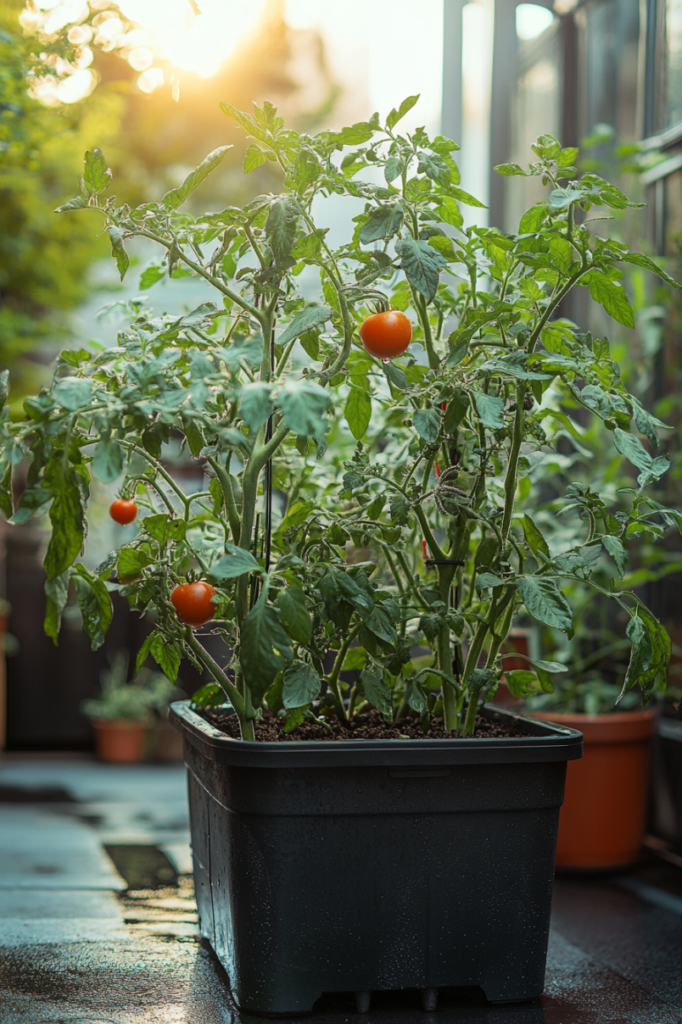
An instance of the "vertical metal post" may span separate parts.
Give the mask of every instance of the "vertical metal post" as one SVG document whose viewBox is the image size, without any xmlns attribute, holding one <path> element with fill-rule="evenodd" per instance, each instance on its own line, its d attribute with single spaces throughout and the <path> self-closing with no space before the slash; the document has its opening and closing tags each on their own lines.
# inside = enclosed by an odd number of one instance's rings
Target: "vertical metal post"
<svg viewBox="0 0 682 1024">
<path fill-rule="evenodd" d="M 517 0 L 495 0 L 494 13 L 490 130 L 490 162 L 489 215 L 490 225 L 502 229 L 504 225 L 505 178 L 494 171 L 494 167 L 509 160 L 512 139 L 511 132 L 512 100 L 515 92 L 517 44 L 515 17 Z"/>
<path fill-rule="evenodd" d="M 443 77 L 442 88 L 441 133 L 462 145 L 462 13 L 467 0 L 443 0 Z"/>
</svg>

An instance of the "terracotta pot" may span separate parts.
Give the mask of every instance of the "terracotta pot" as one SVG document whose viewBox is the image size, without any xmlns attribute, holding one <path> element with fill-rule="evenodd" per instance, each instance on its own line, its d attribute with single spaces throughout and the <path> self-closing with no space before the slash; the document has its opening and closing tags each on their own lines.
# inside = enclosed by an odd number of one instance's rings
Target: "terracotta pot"
<svg viewBox="0 0 682 1024">
<path fill-rule="evenodd" d="M 96 734 L 96 746 L 99 759 L 104 762 L 113 763 L 133 763 L 143 761 L 146 730 L 144 725 L 131 721 L 93 720 L 93 724 Z"/>
<path fill-rule="evenodd" d="M 641 849 L 645 830 L 652 740 L 655 713 L 652 709 L 644 711 L 596 715 L 535 712 L 533 716 L 582 731 L 584 739 L 584 757 L 568 765 L 564 803 L 561 809 L 556 862 L 558 867 L 588 870 L 620 868 L 635 862 Z"/>
</svg>

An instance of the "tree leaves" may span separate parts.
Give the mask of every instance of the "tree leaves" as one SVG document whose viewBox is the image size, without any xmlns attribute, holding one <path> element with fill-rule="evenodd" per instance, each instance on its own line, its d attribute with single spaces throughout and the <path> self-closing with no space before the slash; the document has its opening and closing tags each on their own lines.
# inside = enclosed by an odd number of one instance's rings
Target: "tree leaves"
<svg viewBox="0 0 682 1024">
<path fill-rule="evenodd" d="M 331 403 L 331 398 L 328 392 L 311 380 L 288 381 L 278 393 L 277 404 L 281 411 L 286 426 L 297 434 L 307 437 L 323 437 L 325 430 L 325 414 Z"/>
<path fill-rule="evenodd" d="M 438 288 L 440 269 L 447 265 L 447 260 L 433 249 L 425 240 L 404 239 L 397 242 L 395 247 L 397 253 L 401 258 L 401 266 L 409 283 L 429 301 L 434 297 Z"/>
<path fill-rule="evenodd" d="M 321 680 L 318 674 L 309 663 L 295 660 L 283 673 L 283 707 L 288 708 L 296 708 L 306 706 L 318 697 L 321 689 Z"/>
<path fill-rule="evenodd" d="M 292 659 L 291 642 L 273 607 L 268 605 L 266 601 L 267 592 L 265 588 L 244 621 L 241 633 L 239 658 L 246 682 L 251 692 L 254 706 L 258 705 L 279 671 L 285 668 Z"/>
<path fill-rule="evenodd" d="M 542 577 L 530 576 L 521 576 L 515 582 L 528 612 L 541 623 L 566 632 L 570 639 L 573 634 L 573 619 L 570 605 L 553 580 Z"/>
<path fill-rule="evenodd" d="M 354 437 L 359 440 L 363 437 L 371 421 L 372 409 L 372 404 L 370 395 L 364 388 L 351 386 L 349 391 L 344 410 L 344 416 Z"/>
<path fill-rule="evenodd" d="M 177 210 L 205 179 L 221 162 L 225 154 L 233 146 L 229 145 L 219 147 L 210 152 L 204 159 L 185 179 L 179 187 L 171 190 L 163 196 L 162 202 L 167 210 Z"/>
</svg>

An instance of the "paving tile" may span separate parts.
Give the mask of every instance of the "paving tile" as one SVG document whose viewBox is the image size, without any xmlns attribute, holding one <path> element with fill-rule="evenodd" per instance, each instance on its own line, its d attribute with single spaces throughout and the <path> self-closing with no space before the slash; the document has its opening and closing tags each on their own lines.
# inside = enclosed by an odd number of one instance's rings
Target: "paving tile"
<svg viewBox="0 0 682 1024">
<path fill-rule="evenodd" d="M 119 891 L 125 888 L 125 884 L 102 849 L 91 828 L 73 818 L 30 806 L 0 805 L 0 889 L 24 888 L 39 889 L 95 889 Z"/>
</svg>

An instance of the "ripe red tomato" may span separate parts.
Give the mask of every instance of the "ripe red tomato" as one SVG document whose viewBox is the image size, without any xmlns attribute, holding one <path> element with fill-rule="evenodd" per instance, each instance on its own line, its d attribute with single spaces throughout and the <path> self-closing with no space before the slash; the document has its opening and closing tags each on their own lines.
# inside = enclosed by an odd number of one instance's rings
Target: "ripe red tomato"
<svg viewBox="0 0 682 1024">
<path fill-rule="evenodd" d="M 194 627 L 201 626 L 215 617 L 216 606 L 211 600 L 216 593 L 215 589 L 205 581 L 177 585 L 171 595 L 171 600 L 181 622 Z"/>
<path fill-rule="evenodd" d="M 134 521 L 138 511 L 138 507 L 134 501 L 118 498 L 111 503 L 110 510 L 110 515 L 115 522 L 121 525 L 128 525 Z"/>
<path fill-rule="evenodd" d="M 371 315 L 365 319 L 360 329 L 360 337 L 367 352 L 374 357 L 384 359 L 392 359 L 404 353 L 409 345 L 412 337 L 412 327 L 410 321 L 403 312 L 396 310 L 389 310 Z"/>
</svg>

